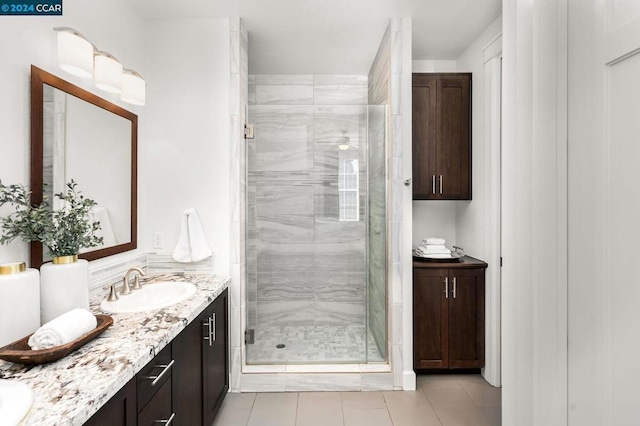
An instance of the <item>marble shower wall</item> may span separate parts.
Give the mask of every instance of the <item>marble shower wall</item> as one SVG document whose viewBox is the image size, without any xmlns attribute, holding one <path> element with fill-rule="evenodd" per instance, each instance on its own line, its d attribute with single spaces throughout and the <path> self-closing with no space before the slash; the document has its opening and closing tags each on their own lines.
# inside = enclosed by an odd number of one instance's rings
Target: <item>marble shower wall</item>
<svg viewBox="0 0 640 426">
<path fill-rule="evenodd" d="M 258 75 L 249 77 L 249 122 L 255 124 L 255 139 L 248 141 L 247 234 L 247 275 L 248 327 L 290 325 L 364 325 L 366 320 L 366 195 L 367 188 L 365 168 L 366 154 L 368 82 L 366 76 L 277 76 Z M 339 162 L 358 159 L 359 169 L 359 221 L 339 220 L 339 201 L 338 180 Z M 350 139 L 351 149 L 342 152 L 337 146 L 343 130 Z"/>
</svg>

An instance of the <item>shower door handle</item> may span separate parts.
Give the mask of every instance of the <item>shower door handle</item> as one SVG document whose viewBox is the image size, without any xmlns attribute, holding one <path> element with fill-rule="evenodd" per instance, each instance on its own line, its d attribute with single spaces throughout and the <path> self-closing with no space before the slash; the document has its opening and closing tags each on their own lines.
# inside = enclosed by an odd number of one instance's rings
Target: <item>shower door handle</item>
<svg viewBox="0 0 640 426">
<path fill-rule="evenodd" d="M 445 296 L 448 300 L 449 296 L 448 291 L 448 277 L 445 277 L 444 281 L 445 287 L 445 291 L 444 289 Z"/>
<path fill-rule="evenodd" d="M 436 195 L 436 185 L 435 180 L 436 176 L 434 175 L 432 175 L 432 194 Z"/>
</svg>

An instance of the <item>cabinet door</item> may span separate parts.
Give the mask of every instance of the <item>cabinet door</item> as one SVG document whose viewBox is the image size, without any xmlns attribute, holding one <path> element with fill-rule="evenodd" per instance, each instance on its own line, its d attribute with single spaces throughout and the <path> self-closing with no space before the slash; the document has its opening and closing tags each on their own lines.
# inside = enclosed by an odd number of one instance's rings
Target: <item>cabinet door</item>
<svg viewBox="0 0 640 426">
<path fill-rule="evenodd" d="M 134 377 L 95 414 L 84 424 L 90 426 L 101 426 L 105 425 L 114 426 L 135 426 L 137 413 L 136 394 L 136 378 Z"/>
<path fill-rule="evenodd" d="M 202 425 L 203 403 L 202 397 L 203 393 L 203 354 L 202 350 L 205 327 L 208 327 L 206 311 L 202 313 L 177 336 L 172 343 L 172 356 L 174 360 L 174 374 L 172 378 L 173 408 L 176 416 L 174 424 L 183 426 Z"/>
<path fill-rule="evenodd" d="M 439 368 L 448 368 L 448 342 L 447 337 L 448 301 L 446 292 L 447 288 L 448 269 L 419 269 L 414 269 L 413 295 L 414 339 L 414 369 Z"/>
<path fill-rule="evenodd" d="M 412 95 L 413 100 L 412 115 L 413 177 L 413 199 L 436 199 L 436 121 L 437 77 L 425 75 L 414 75 Z"/>
<path fill-rule="evenodd" d="M 471 125 L 470 116 L 470 86 L 471 80 L 469 74 L 441 76 L 437 82 L 436 139 L 435 147 L 437 192 L 440 199 L 471 199 L 471 149 L 470 129 Z"/>
<path fill-rule="evenodd" d="M 449 325 L 448 331 L 449 363 L 449 368 L 480 368 L 484 366 L 484 297 L 484 269 L 451 269 L 449 274 L 450 280 L 449 309 L 448 313 Z"/>
<path fill-rule="evenodd" d="M 204 406 L 203 416 L 205 425 L 211 425 L 225 397 L 229 387 L 228 376 L 228 337 L 227 333 L 228 303 L 228 292 L 226 289 L 205 312 L 210 320 L 210 330 L 208 338 L 202 348 L 204 381 L 203 386 L 204 396 L 203 400 Z"/>
</svg>

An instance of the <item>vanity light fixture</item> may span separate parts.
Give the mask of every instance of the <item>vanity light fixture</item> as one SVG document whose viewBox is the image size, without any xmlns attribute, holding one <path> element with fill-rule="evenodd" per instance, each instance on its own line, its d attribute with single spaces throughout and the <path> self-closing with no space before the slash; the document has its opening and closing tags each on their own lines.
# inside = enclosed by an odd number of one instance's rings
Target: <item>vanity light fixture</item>
<svg viewBox="0 0 640 426">
<path fill-rule="evenodd" d="M 57 31 L 58 56 L 60 67 L 67 72 L 83 78 L 89 78 L 93 76 L 94 60 L 94 46 L 80 33 L 73 28 L 65 27 L 54 27 L 54 31 Z"/>
<path fill-rule="evenodd" d="M 133 70 L 128 69 L 124 69 L 122 79 L 122 87 L 121 100 L 128 103 L 136 105 L 144 106 L 145 104 L 146 83 L 139 73 Z"/>
<path fill-rule="evenodd" d="M 58 34 L 58 54 L 60 67 L 71 74 L 85 78 L 93 77 L 96 87 L 110 93 L 119 94 L 122 101 L 136 105 L 145 105 L 146 83 L 138 72 L 128 69 L 124 69 L 122 65 L 112 54 L 99 50 L 80 33 L 75 29 L 67 27 L 53 27 Z"/>
<path fill-rule="evenodd" d="M 123 68 L 121 64 L 114 56 L 107 52 L 101 51 L 96 51 L 94 60 L 95 68 L 94 80 L 96 87 L 110 93 L 120 94 L 122 92 L 123 74 Z"/>
</svg>

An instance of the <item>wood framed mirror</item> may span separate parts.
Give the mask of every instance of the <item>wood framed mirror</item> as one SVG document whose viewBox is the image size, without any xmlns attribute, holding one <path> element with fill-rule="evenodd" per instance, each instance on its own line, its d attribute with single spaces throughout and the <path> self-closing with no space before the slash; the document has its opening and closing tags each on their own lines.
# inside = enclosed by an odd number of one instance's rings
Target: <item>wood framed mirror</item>
<svg viewBox="0 0 640 426">
<path fill-rule="evenodd" d="M 99 203 L 94 212 L 95 219 L 100 220 L 102 228 L 100 232 L 104 239 L 103 246 L 80 251 L 79 257 L 90 261 L 135 249 L 137 244 L 137 115 L 39 68 L 31 65 L 31 169 L 30 184 L 33 204 L 42 203 L 44 191 L 55 209 L 56 203 L 53 194 L 65 191 L 63 186 L 73 178 L 78 184 L 78 188 L 85 196 Z M 30 267 L 38 268 L 50 258 L 41 243 L 31 243 Z"/>
</svg>

